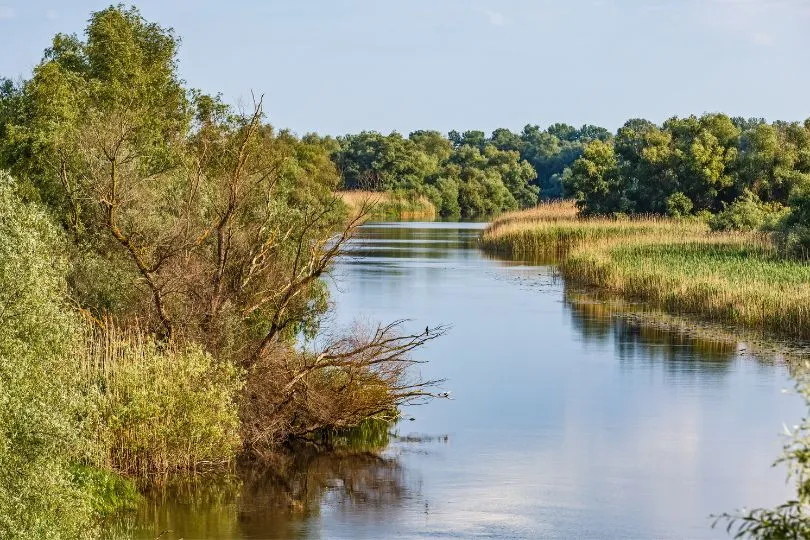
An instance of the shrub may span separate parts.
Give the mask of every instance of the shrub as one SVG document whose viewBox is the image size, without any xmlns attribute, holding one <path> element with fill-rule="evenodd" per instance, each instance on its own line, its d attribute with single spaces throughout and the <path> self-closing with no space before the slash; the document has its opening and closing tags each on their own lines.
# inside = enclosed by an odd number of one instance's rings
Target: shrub
<svg viewBox="0 0 810 540">
<path fill-rule="evenodd" d="M 743 194 L 730 205 L 726 206 L 723 210 L 709 219 L 709 225 L 713 231 L 743 231 L 770 230 L 774 229 L 788 210 L 778 204 L 770 204 L 762 203 L 756 195 L 749 190 L 745 190 Z"/>
<path fill-rule="evenodd" d="M 238 405 L 242 384 L 241 373 L 230 362 L 219 362 L 196 345 L 160 345 L 149 337 L 137 332 L 119 334 L 112 325 L 107 325 L 107 331 L 98 333 L 90 340 L 85 367 L 96 400 L 95 423 L 95 437 L 101 450 L 100 463 L 130 475 L 141 475 L 179 470 L 193 470 L 205 465 L 225 464 L 233 460 L 240 447 Z"/>
<path fill-rule="evenodd" d="M 45 214 L 35 206 L 23 203 L 15 194 L 13 180 L 0 172 L 0 320 L 0 539 L 29 538 L 82 538 L 90 535 L 93 512 L 91 503 L 74 480 L 69 463 L 86 450 L 87 441 L 81 439 L 75 419 L 82 404 L 78 391 L 77 371 L 70 358 L 76 351 L 80 326 L 65 301 L 67 264 L 63 256 L 60 236 Z"/>
<path fill-rule="evenodd" d="M 803 189 L 797 189 L 790 198 L 790 211 L 783 218 L 778 228 L 779 232 L 778 238 L 780 247 L 785 254 L 805 259 L 810 258 L 810 193 Z"/>
<path fill-rule="evenodd" d="M 680 192 L 676 192 L 669 196 L 666 201 L 667 213 L 670 217 L 683 217 L 687 216 L 692 212 L 693 204 L 691 200 L 684 194 Z"/>
</svg>

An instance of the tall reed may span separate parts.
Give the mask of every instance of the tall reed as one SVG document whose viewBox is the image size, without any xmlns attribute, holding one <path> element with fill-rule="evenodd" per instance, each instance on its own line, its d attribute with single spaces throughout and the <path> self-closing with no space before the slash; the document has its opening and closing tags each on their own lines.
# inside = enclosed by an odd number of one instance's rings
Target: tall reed
<svg viewBox="0 0 810 540">
<path fill-rule="evenodd" d="M 551 254 L 558 256 L 561 272 L 565 277 L 584 285 L 598 287 L 649 303 L 673 312 L 694 314 L 709 320 L 737 324 L 802 338 L 810 338 L 810 265 L 780 256 L 768 235 L 754 233 L 711 233 L 702 222 L 651 218 L 622 219 L 594 218 L 564 221 L 539 218 L 536 213 L 523 222 L 512 217 L 512 223 L 500 224 L 496 221 L 483 235 L 482 242 L 485 249 L 516 256 L 541 257 Z"/>
<path fill-rule="evenodd" d="M 108 322 L 104 330 L 89 332 L 81 365 L 93 410 L 87 424 L 98 450 L 93 459 L 97 464 L 131 476 L 141 476 L 178 470 L 192 470 L 231 463 L 240 447 L 238 402 L 243 384 L 240 372 L 229 363 L 219 362 L 195 345 L 166 345 L 137 330 L 121 330 Z"/>
<path fill-rule="evenodd" d="M 422 195 L 407 195 L 391 192 L 380 192 L 356 190 L 338 192 L 337 194 L 349 208 L 350 213 L 356 213 L 365 205 L 372 204 L 369 219 L 382 220 L 415 219 L 434 219 L 437 215 L 437 210 L 434 204 L 426 197 Z"/>
</svg>

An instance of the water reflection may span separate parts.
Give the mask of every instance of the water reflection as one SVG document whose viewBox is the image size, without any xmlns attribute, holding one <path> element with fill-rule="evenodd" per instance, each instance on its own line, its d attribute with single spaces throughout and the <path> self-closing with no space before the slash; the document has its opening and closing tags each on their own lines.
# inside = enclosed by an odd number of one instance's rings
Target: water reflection
<svg viewBox="0 0 810 540">
<path fill-rule="evenodd" d="M 420 353 L 424 378 L 446 378 L 454 399 L 407 410 L 399 439 L 380 432 L 371 453 L 346 438 L 333 454 L 309 453 L 280 456 L 271 466 L 244 470 L 235 485 L 202 497 L 205 488 L 154 498 L 133 521 L 145 525 L 140 538 L 153 538 L 168 527 L 176 531 L 166 538 L 412 538 L 416 537 L 595 538 L 726 538 L 724 532 L 711 529 L 709 515 L 744 506 L 773 506 L 789 497 L 783 470 L 769 468 L 782 443 L 777 436 L 783 421 L 790 425 L 804 412 L 801 401 L 780 391 L 791 385 L 786 369 L 744 335 L 727 328 L 696 327 L 684 321 L 658 319 L 639 306 L 590 297 L 566 285 L 553 267 L 498 260 L 478 250 L 478 224 L 368 224 L 336 267 L 332 292 L 337 311 L 334 324 L 350 324 L 355 320 L 411 319 L 415 329 L 451 322 L 452 332 Z M 434 439 L 407 433 L 450 434 Z"/>
<path fill-rule="evenodd" d="M 241 539 L 296 538 L 318 536 L 318 517 L 327 508 L 330 512 L 363 515 L 364 519 L 384 523 L 401 508 L 404 500 L 418 497 L 418 493 L 407 486 L 402 467 L 395 456 L 381 452 L 389 443 L 388 426 L 378 428 L 354 430 L 320 441 L 333 447 L 329 452 L 310 444 L 264 457 L 260 463 L 242 463 L 236 473 L 170 479 L 164 484 L 147 488 L 145 500 L 136 513 L 120 516 L 109 528 L 110 536 L 147 539 L 237 538 Z M 412 437 L 409 442 L 418 442 Z"/>
<path fill-rule="evenodd" d="M 601 344 L 614 343 L 617 357 L 623 362 L 664 362 L 676 369 L 695 370 L 728 371 L 733 361 L 742 358 L 749 358 L 763 364 L 797 366 L 808 356 L 808 344 L 803 342 L 786 342 L 756 331 L 750 331 L 664 313 L 641 303 L 628 302 L 620 298 L 599 294 L 564 284 L 564 308 L 570 316 L 572 325 L 586 342 Z"/>
<path fill-rule="evenodd" d="M 666 362 L 674 369 L 694 371 L 696 362 L 703 371 L 727 371 L 732 361 L 737 358 L 743 345 L 732 338 L 716 335 L 700 335 L 697 324 L 684 328 L 665 327 L 654 322 L 658 314 L 644 310 L 643 306 L 600 300 L 586 294 L 565 288 L 565 305 L 574 326 L 586 340 L 600 343 L 611 342 L 615 344 L 617 356 L 623 362 Z"/>
</svg>

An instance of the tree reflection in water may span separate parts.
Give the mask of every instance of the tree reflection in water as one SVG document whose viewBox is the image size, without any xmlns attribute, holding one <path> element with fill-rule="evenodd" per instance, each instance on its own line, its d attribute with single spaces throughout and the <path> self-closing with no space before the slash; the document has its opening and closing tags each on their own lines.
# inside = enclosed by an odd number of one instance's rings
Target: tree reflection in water
<svg viewBox="0 0 810 540">
<path fill-rule="evenodd" d="M 111 536 L 152 540 L 162 533 L 161 540 L 200 538 L 298 538 L 311 536 L 322 508 L 328 506 L 338 512 L 362 513 L 365 519 L 388 520 L 411 494 L 406 486 L 403 470 L 397 459 L 379 453 L 388 445 L 388 424 L 380 422 L 377 426 L 366 425 L 362 429 L 333 434 L 322 438 L 317 445 L 307 445 L 265 457 L 260 463 L 242 463 L 235 474 L 204 475 L 170 479 L 161 485 L 151 487 L 137 512 L 122 516 L 109 527 Z"/>
</svg>

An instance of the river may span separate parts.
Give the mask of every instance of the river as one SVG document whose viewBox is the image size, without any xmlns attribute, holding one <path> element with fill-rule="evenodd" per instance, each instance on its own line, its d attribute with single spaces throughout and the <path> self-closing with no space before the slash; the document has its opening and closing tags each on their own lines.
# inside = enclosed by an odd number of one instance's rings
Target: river
<svg viewBox="0 0 810 540">
<path fill-rule="evenodd" d="M 477 247 L 481 224 L 435 223 L 383 223 L 366 225 L 336 266 L 331 284 L 335 311 L 332 326 L 407 318 L 414 329 L 448 323 L 452 330 L 417 353 L 423 378 L 447 378 L 440 388 L 452 397 L 407 409 L 383 455 L 308 456 L 285 460 L 276 468 L 290 474 L 262 474 L 243 485 L 154 500 L 135 518 L 147 539 L 169 530 L 162 538 L 471 538 L 728 538 L 723 528 L 711 529 L 711 515 L 745 506 L 772 506 L 786 500 L 794 490 L 785 483 L 785 469 L 770 466 L 780 452 L 782 423 L 795 423 L 805 411 L 798 396 L 782 391 L 793 387 L 785 366 L 754 354 L 744 340 L 717 340 L 633 323 L 568 287 L 552 267 L 501 261 L 486 255 Z M 297 500 L 279 503 L 280 494 L 293 491 Z"/>
</svg>

